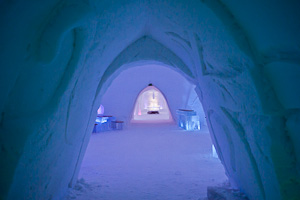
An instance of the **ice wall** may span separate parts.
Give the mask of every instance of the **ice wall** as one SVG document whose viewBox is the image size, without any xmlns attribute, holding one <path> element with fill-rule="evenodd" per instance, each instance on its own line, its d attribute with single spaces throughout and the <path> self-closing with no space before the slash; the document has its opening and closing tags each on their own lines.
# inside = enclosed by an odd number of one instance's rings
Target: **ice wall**
<svg viewBox="0 0 300 200">
<path fill-rule="evenodd" d="M 82 158 L 91 133 L 97 110 L 104 92 L 118 68 L 133 62 L 160 62 L 172 67 L 195 83 L 198 96 L 203 105 L 212 139 L 232 184 L 244 191 L 250 199 L 299 199 L 299 170 L 300 160 L 299 149 L 300 117 L 299 94 L 300 40 L 299 1 L 252 1 L 246 2 L 235 0 L 170 0 L 162 1 L 158 0 L 98 1 L 88 0 L 44 1 L 16 1 L 2 0 L 0 4 L 1 47 L 0 54 L 0 132 L 0 164 L 0 199 L 57 199 L 75 182 Z"/>
</svg>

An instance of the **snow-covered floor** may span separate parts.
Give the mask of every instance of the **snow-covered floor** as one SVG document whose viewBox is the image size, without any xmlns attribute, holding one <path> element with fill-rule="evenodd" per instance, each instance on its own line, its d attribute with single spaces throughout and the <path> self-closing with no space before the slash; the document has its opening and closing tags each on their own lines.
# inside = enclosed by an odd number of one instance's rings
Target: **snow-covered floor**
<svg viewBox="0 0 300 200">
<path fill-rule="evenodd" d="M 190 132 L 180 129 L 175 125 L 153 125 L 137 124 L 126 128 L 126 130 L 105 132 L 92 135 L 82 165 L 78 183 L 74 189 L 70 191 L 66 199 L 84 200 L 88 199 L 111 200 L 196 200 L 206 198 L 206 192 L 207 186 L 212 186 L 224 183 L 227 179 L 223 167 L 217 158 L 212 157 L 211 142 L 209 133 L 204 131 L 196 131 Z"/>
</svg>

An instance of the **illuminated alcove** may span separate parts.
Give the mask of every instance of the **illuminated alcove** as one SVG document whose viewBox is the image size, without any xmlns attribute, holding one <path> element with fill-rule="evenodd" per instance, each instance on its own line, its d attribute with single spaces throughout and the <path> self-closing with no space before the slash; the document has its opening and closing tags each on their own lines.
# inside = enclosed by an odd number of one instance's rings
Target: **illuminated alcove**
<svg viewBox="0 0 300 200">
<path fill-rule="evenodd" d="M 168 104 L 164 96 L 160 90 L 151 84 L 148 85 L 150 86 L 148 86 L 140 92 L 137 98 L 135 105 L 131 122 L 172 122 L 172 116 L 168 106 Z"/>
<path fill-rule="evenodd" d="M 168 122 L 172 121 L 172 116 L 170 112 L 168 104 L 164 96 L 159 89 L 158 89 L 151 84 L 151 86 L 149 83 L 149 86 L 142 90 L 138 96 L 136 101 L 135 104 L 132 118 L 131 122 Z"/>
</svg>

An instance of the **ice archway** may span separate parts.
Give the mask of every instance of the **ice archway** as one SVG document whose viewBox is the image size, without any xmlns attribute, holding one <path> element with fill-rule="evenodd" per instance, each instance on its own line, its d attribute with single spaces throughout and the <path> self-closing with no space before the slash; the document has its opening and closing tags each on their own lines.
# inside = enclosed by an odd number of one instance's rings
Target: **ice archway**
<svg viewBox="0 0 300 200">
<path fill-rule="evenodd" d="M 139 94 L 136 100 L 132 118 L 132 122 L 149 122 L 153 121 L 160 122 L 169 122 L 173 121 L 171 113 L 169 109 L 168 104 L 164 96 L 161 92 L 161 91 L 151 84 L 142 90 Z"/>
<path fill-rule="evenodd" d="M 203 125 L 207 127 L 205 123 L 205 115 L 200 101 L 195 90 L 195 84 L 185 77 L 173 67 L 161 63 L 155 62 L 144 61 L 142 62 L 138 62 L 130 63 L 120 67 L 106 82 L 110 84 L 105 91 L 102 95 L 101 102 L 106 107 L 106 114 L 115 116 L 118 119 L 126 122 L 130 122 L 136 99 L 138 95 L 149 83 L 153 83 L 153 85 L 161 90 L 168 102 L 168 105 L 171 113 L 174 118 L 176 117 L 176 109 L 180 108 L 196 110 Z"/>
<path fill-rule="evenodd" d="M 212 139 L 232 183 L 246 193 L 250 199 L 295 199 L 299 198 L 300 126 L 300 96 L 299 79 L 300 75 L 299 6 L 297 1 L 278 1 L 274 2 L 225 0 L 159 1 L 92 1 L 38 1 L 34 2 L 18 1 L 11 2 L 5 0 L 0 2 L 1 44 L 1 59 L 0 142 L 1 148 L 0 155 L 1 163 L 6 163 L 0 168 L 1 179 L 0 198 L 7 199 L 57 199 L 75 182 L 82 158 L 92 130 L 93 121 L 101 101 L 102 92 L 108 85 L 109 79 L 120 66 L 136 61 L 156 61 L 172 66 L 193 81 L 197 87 L 197 92 L 205 110 Z"/>
</svg>

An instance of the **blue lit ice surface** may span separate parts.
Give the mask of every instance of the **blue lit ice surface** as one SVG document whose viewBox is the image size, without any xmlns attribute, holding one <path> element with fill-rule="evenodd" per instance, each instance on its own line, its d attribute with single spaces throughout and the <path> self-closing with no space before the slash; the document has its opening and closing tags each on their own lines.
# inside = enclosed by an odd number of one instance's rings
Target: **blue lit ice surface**
<svg viewBox="0 0 300 200">
<path fill-rule="evenodd" d="M 96 119 L 94 128 L 93 132 L 96 133 L 106 131 L 112 130 L 111 122 L 116 120 L 116 118 L 111 116 L 106 116 L 98 115 Z"/>
<path fill-rule="evenodd" d="M 199 117 L 195 111 L 191 110 L 186 110 L 180 109 L 176 111 L 178 118 L 178 126 L 186 130 L 192 131 L 193 130 L 200 130 L 200 124 Z"/>
</svg>

